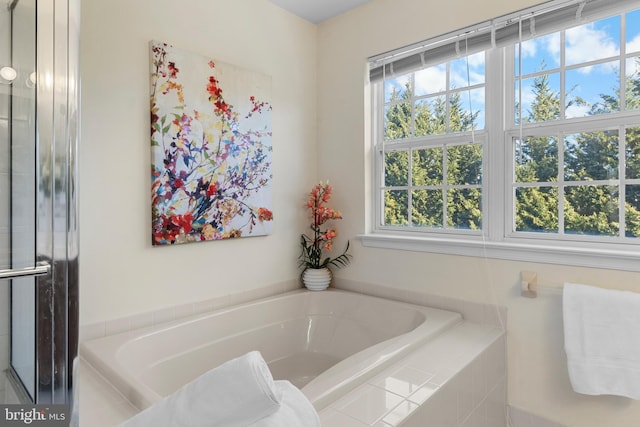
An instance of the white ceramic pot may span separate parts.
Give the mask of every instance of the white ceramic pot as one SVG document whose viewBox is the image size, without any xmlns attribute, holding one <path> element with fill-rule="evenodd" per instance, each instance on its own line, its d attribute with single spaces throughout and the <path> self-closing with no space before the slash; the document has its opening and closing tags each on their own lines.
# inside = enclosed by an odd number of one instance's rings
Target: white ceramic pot
<svg viewBox="0 0 640 427">
<path fill-rule="evenodd" d="M 306 288 L 313 291 L 321 291 L 326 289 L 329 285 L 331 281 L 331 271 L 327 268 L 313 269 L 315 268 L 307 268 L 303 273 L 302 280 Z"/>
</svg>

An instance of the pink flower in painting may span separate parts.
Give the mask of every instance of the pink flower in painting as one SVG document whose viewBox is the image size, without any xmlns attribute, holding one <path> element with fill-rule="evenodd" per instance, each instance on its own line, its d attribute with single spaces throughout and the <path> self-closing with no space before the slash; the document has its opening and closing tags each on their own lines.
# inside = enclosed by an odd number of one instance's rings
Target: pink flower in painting
<svg viewBox="0 0 640 427">
<path fill-rule="evenodd" d="M 262 205 L 252 206 L 251 201 L 269 186 L 271 179 L 270 143 L 271 132 L 264 124 L 264 118 L 256 131 L 242 121 L 246 118 L 272 110 L 268 103 L 249 96 L 251 104 L 247 109 L 247 116 L 242 116 L 225 98 L 221 84 L 216 74 L 206 75 L 198 84 L 200 91 L 209 96 L 207 109 L 186 104 L 184 84 L 189 85 L 189 70 L 171 55 L 167 44 L 153 44 L 152 49 L 154 71 L 151 101 L 151 141 L 153 153 L 152 178 L 153 244 L 169 244 L 240 237 L 245 232 L 251 233 L 256 224 L 272 221 L 274 216 L 270 209 Z M 216 69 L 214 61 L 206 60 L 209 69 Z"/>
</svg>

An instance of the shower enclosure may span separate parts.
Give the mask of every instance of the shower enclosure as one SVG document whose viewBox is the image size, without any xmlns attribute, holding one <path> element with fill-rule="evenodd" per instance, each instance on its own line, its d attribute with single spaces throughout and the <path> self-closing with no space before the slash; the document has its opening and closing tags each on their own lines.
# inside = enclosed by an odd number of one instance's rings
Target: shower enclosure
<svg viewBox="0 0 640 427">
<path fill-rule="evenodd" d="M 79 0 L 11 0 L 0 6 L 0 368 L 3 374 L 0 383 L 2 403 L 70 404 L 73 381 L 73 362 L 77 353 L 78 303 L 78 265 L 76 160 L 77 156 Z M 5 396 L 12 396 L 7 403 Z"/>
</svg>

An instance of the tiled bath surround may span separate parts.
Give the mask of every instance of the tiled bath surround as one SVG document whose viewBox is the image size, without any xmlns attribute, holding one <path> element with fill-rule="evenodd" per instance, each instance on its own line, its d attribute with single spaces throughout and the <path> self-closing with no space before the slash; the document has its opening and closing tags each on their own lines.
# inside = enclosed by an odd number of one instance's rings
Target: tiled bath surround
<svg viewBox="0 0 640 427">
<path fill-rule="evenodd" d="M 254 290 L 215 298 L 199 302 L 168 307 L 164 309 L 97 323 L 80 326 L 80 342 L 87 340 L 103 337 L 162 323 L 235 305 L 286 292 L 300 288 L 299 283 L 294 280 L 270 285 Z"/>
<path fill-rule="evenodd" d="M 455 311 L 463 315 L 465 322 L 437 338 L 321 411 L 323 426 L 329 427 L 390 426 L 422 427 L 426 425 L 465 427 L 506 427 L 506 388 L 505 337 L 502 326 L 506 321 L 506 310 L 493 306 L 414 292 L 400 292 L 381 286 L 340 280 L 335 287 L 390 299 Z M 119 333 L 229 306 L 297 289 L 301 286 L 296 280 L 268 286 L 257 290 L 216 298 L 201 302 L 171 307 L 158 311 L 82 326 L 80 330 L 81 341 Z M 81 363 L 81 418 L 97 427 L 113 426 L 136 413 L 135 409 L 89 366 Z"/>
<path fill-rule="evenodd" d="M 506 330 L 507 318 L 507 313 L 506 308 L 497 306 L 493 304 L 486 304 L 445 297 L 409 290 L 401 290 L 380 285 L 360 282 L 349 280 L 341 280 L 336 283 L 336 288 L 370 295 L 393 300 L 432 307 L 441 309 L 454 311 L 462 314 L 465 321 L 489 325 Z"/>
<path fill-rule="evenodd" d="M 408 427 L 506 427 L 506 392 L 505 337 L 502 331 L 494 327 L 464 322 L 439 336 L 390 368 L 384 371 L 362 386 L 338 400 L 320 412 L 323 427 L 360 427 L 364 426 L 383 427 L 397 426 Z"/>
<path fill-rule="evenodd" d="M 299 282 L 295 280 L 270 285 L 254 290 L 215 298 L 200 302 L 168 307 L 164 309 L 97 323 L 80 326 L 80 342 L 166 322 L 173 320 L 222 308 L 286 292 L 300 288 Z M 334 284 L 336 288 L 403 302 L 454 311 L 462 314 L 465 321 L 490 325 L 506 330 L 506 309 L 489 304 L 483 304 L 411 291 L 401 292 L 397 290 L 379 285 L 361 283 L 352 281 L 341 280 Z"/>
</svg>

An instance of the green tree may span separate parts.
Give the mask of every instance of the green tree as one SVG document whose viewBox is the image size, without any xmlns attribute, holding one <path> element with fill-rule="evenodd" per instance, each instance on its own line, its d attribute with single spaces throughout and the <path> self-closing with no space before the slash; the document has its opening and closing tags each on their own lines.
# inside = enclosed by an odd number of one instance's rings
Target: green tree
<svg viewBox="0 0 640 427">
<path fill-rule="evenodd" d="M 564 230 L 569 233 L 615 236 L 619 234 L 619 189 L 615 186 L 606 185 L 570 184 L 577 181 L 611 180 L 619 178 L 619 146 L 620 136 L 616 130 L 583 132 L 567 136 L 563 142 L 564 153 L 563 177 L 568 184 L 560 196 L 551 186 L 519 187 L 516 191 L 516 229 L 522 231 L 558 232 L 558 197 L 564 197 Z M 558 177 L 558 142 L 556 137 L 530 137 L 516 143 L 516 181 L 521 182 L 555 182 Z M 560 95 L 549 88 L 548 79 L 545 75 L 534 78 L 533 92 L 534 98 L 524 122 L 541 122 L 558 119 L 560 112 Z M 630 185 L 625 188 L 625 197 L 626 236 L 640 236 L 640 186 Z M 640 128 L 627 128 L 625 133 L 626 151 L 626 175 L 627 179 L 640 178 Z M 590 106 L 589 115 L 597 115 L 620 111 L 620 88 L 613 88 L 611 92 L 601 94 L 599 101 Z M 627 76 L 625 97 L 627 109 L 640 109 L 640 79 L 638 75 Z M 586 105 L 585 101 L 577 97 L 567 95 L 568 105 Z"/>
<path fill-rule="evenodd" d="M 556 137 L 543 137 L 527 137 L 516 142 L 515 174 L 517 182 L 558 182 L 558 142 Z M 558 194 L 549 187 L 526 187 L 516 189 L 516 231 L 558 232 Z M 532 90 L 534 98 L 524 122 L 533 123 L 554 120 L 560 118 L 560 95 L 550 87 L 548 75 L 544 74 L 534 78 Z"/>
<path fill-rule="evenodd" d="M 395 151 L 385 153 L 385 187 L 408 187 L 441 186 L 444 181 L 444 163 L 446 155 L 448 183 L 454 185 L 481 184 L 482 166 L 482 148 L 480 144 L 448 147 L 446 151 L 441 147 L 417 149 L 411 150 L 411 168 L 412 182 L 408 183 L 409 151 Z M 407 83 L 403 90 L 392 89 L 389 106 L 385 111 L 385 140 L 392 140 L 455 132 L 468 131 L 472 129 L 479 113 L 464 110 L 459 92 L 451 93 L 447 109 L 446 97 L 442 96 L 416 102 L 413 106 L 413 117 L 411 102 L 411 86 Z M 447 201 L 447 210 L 446 214 L 448 226 L 477 229 L 481 227 L 481 201 L 480 190 L 476 188 L 453 191 L 444 196 L 442 189 L 414 189 L 411 194 L 411 224 L 419 226 L 438 227 L 443 225 L 443 209 L 445 197 Z M 385 224 L 400 225 L 409 225 L 408 191 L 403 189 L 393 189 L 385 192 Z"/>
</svg>

